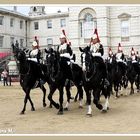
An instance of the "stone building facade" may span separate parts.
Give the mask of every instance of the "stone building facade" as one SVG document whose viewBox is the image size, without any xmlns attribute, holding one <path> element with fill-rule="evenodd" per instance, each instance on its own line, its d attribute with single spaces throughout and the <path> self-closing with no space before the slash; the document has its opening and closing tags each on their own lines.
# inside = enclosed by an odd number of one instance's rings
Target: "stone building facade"
<svg viewBox="0 0 140 140">
<path fill-rule="evenodd" d="M 140 51 L 140 6 L 102 6 L 104 5 L 98 6 L 89 6 L 71 6 L 68 8 L 68 12 L 64 12 L 58 11 L 57 13 L 49 14 L 45 13 L 45 6 L 30 6 L 29 16 L 26 16 L 16 11 L 12 11 L 0 8 L 0 48 L 9 48 L 11 43 L 17 39 L 21 47 L 31 47 L 32 41 L 33 43 L 34 35 L 38 37 L 41 48 L 47 47 L 47 45 L 59 45 L 59 37 L 62 32 L 62 29 L 65 29 L 68 39 L 71 41 L 73 50 L 77 55 L 77 61 L 79 61 L 80 55 L 78 48 L 79 46 L 83 47 L 89 44 L 90 39 L 93 34 L 95 28 L 97 28 L 100 39 L 105 49 L 105 58 L 108 52 L 108 47 L 111 47 L 114 52 L 118 51 L 117 50 L 118 43 L 121 43 L 123 50 L 126 55 L 130 54 L 131 47 L 134 47 L 135 51 Z"/>
</svg>

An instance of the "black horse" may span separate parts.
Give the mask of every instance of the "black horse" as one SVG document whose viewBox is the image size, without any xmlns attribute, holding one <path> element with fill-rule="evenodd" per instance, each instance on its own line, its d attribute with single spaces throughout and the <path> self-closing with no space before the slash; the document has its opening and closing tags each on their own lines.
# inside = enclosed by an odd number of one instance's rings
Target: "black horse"
<svg viewBox="0 0 140 140">
<path fill-rule="evenodd" d="M 48 96 L 48 98 L 52 104 L 53 105 L 58 109 L 59 109 L 58 114 L 63 114 L 63 89 L 67 80 L 71 80 L 77 88 L 80 95 L 80 107 L 82 107 L 82 106 L 81 102 L 83 98 L 82 81 L 82 68 L 76 64 L 68 62 L 68 59 L 64 57 L 60 57 L 58 50 L 56 51 L 52 49 L 49 50 L 51 51 L 48 51 L 46 50 L 47 55 L 49 55 L 48 60 L 48 64 L 50 76 L 51 81 L 50 84 L 50 92 Z M 60 105 L 53 100 L 52 97 L 56 89 L 60 90 L 59 91 L 59 101 Z M 67 92 L 67 103 L 65 109 L 66 110 L 68 110 L 68 106 L 71 98 L 70 93 L 71 92 Z"/>
<path fill-rule="evenodd" d="M 39 64 L 37 63 L 26 59 L 26 56 L 24 50 L 20 49 L 16 46 L 13 44 L 12 43 L 13 52 L 15 57 L 18 64 L 19 71 L 20 77 L 20 84 L 25 93 L 24 106 L 22 112 L 21 110 L 21 114 L 23 114 L 25 113 L 27 101 L 29 100 L 31 105 L 31 110 L 34 111 L 35 111 L 35 108 L 33 103 L 30 97 L 30 93 L 31 89 L 37 88 L 39 87 L 43 92 L 43 107 L 46 107 L 46 103 L 45 99 L 46 95 L 46 90 L 44 86 L 44 83 L 47 82 L 49 83 L 49 75 L 47 73 L 47 66 L 43 65 L 44 64 Z"/>
<path fill-rule="evenodd" d="M 140 66 L 139 61 L 134 62 L 136 63 L 132 63 L 135 71 L 137 73 L 136 77 L 135 82 L 137 89 L 138 93 L 139 92 L 140 86 L 139 87 L 140 81 Z"/>
<path fill-rule="evenodd" d="M 132 60 L 133 59 L 129 58 L 127 60 L 127 69 L 126 74 L 127 78 L 131 85 L 130 95 L 133 94 L 134 94 L 134 86 L 133 88 L 134 83 L 136 80 L 136 76 L 137 74 L 135 70 L 133 65 Z"/>
<path fill-rule="evenodd" d="M 93 97 L 94 97 L 93 101 L 96 106 L 98 109 L 106 112 L 109 107 L 109 103 L 108 100 L 110 96 L 110 90 L 108 86 L 105 89 L 104 85 L 105 73 L 106 67 L 104 62 L 102 58 L 97 56 L 95 56 L 93 57 L 90 51 L 90 47 L 88 45 L 85 49 L 79 48 L 82 53 L 81 55 L 81 59 L 83 70 L 83 85 L 86 93 L 88 109 L 87 115 L 92 116 L 91 101 L 91 93 L 93 93 Z M 99 101 L 100 99 L 101 94 L 105 96 L 106 101 L 104 106 L 101 105 Z"/>
<path fill-rule="evenodd" d="M 112 71 L 110 71 L 112 76 L 110 77 L 112 77 L 111 81 L 112 87 L 114 84 L 114 89 L 116 93 L 116 98 L 120 97 L 119 96 L 119 92 L 118 94 L 119 88 L 122 88 L 120 87 L 126 84 L 123 84 L 123 81 L 125 81 L 124 78 L 125 78 L 126 70 L 125 64 L 121 63 L 123 62 L 118 62 L 116 61 L 116 57 L 114 54 L 112 58 L 112 63 L 110 64 L 111 70 Z"/>
</svg>

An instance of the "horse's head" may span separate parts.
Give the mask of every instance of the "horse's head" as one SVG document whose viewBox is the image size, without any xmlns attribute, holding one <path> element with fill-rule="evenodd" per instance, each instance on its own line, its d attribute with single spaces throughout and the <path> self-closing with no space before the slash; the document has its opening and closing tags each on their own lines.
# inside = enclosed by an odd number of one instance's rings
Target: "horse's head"
<svg viewBox="0 0 140 140">
<path fill-rule="evenodd" d="M 47 64 L 52 66 L 53 65 L 54 65 L 57 59 L 57 52 L 53 49 L 51 48 L 47 49 L 49 50 L 45 49 L 46 55 Z"/>
<path fill-rule="evenodd" d="M 112 57 L 112 64 L 116 64 L 117 63 L 116 59 L 116 55 L 114 54 Z"/>
<path fill-rule="evenodd" d="M 21 61 L 19 62 L 24 62 L 26 59 L 26 55 L 24 51 L 20 49 L 17 56 L 17 60 Z"/>
<path fill-rule="evenodd" d="M 26 56 L 25 51 L 21 49 L 13 44 L 12 45 L 13 53 L 17 60 L 21 62 L 25 61 L 26 60 Z"/>
<path fill-rule="evenodd" d="M 93 58 L 92 55 L 90 51 L 90 46 L 87 46 L 87 47 L 83 49 L 80 47 L 79 46 L 79 50 L 82 52 L 81 56 L 81 60 L 83 71 L 90 72 L 92 68 L 93 64 L 93 60 L 92 62 Z"/>
<path fill-rule="evenodd" d="M 12 45 L 11 45 L 14 56 L 17 57 L 19 51 L 19 47 L 18 47 L 12 43 Z"/>
<path fill-rule="evenodd" d="M 49 48 L 51 49 L 46 50 L 48 49 L 45 49 L 46 55 L 46 61 L 48 68 L 49 71 L 52 76 L 53 76 L 57 73 L 58 69 L 58 60 L 59 62 L 57 51 L 53 50 L 55 49 Z"/>
</svg>

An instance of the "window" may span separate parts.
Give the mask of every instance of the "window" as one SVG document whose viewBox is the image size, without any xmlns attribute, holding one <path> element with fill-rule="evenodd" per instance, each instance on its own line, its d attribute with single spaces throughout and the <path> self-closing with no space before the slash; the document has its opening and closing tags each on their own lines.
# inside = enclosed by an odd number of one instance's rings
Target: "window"
<svg viewBox="0 0 140 140">
<path fill-rule="evenodd" d="M 3 25 L 3 18 L 5 17 L 1 16 L 0 17 L 0 25 Z"/>
<path fill-rule="evenodd" d="M 53 45 L 53 39 L 52 38 L 48 38 L 47 41 L 47 45 Z"/>
<path fill-rule="evenodd" d="M 82 29 L 83 25 L 81 21 L 80 24 L 80 36 L 83 37 L 83 27 Z"/>
<path fill-rule="evenodd" d="M 3 36 L 0 36 L 0 47 L 3 47 Z"/>
<path fill-rule="evenodd" d="M 51 21 L 47 21 L 47 28 L 52 28 L 52 21 L 50 20 Z"/>
<path fill-rule="evenodd" d="M 66 20 L 64 19 L 60 19 L 60 23 L 61 27 L 65 27 L 66 25 Z"/>
<path fill-rule="evenodd" d="M 10 45 L 14 43 L 14 37 L 10 37 L 10 42 L 11 44 Z"/>
<path fill-rule="evenodd" d="M 34 29 L 36 30 L 40 29 L 39 28 L 38 22 L 34 22 Z"/>
<path fill-rule="evenodd" d="M 84 28 L 84 38 L 91 38 L 93 35 L 94 24 L 92 15 L 88 13 L 88 14 L 85 15 Z M 82 29 L 81 30 L 82 32 Z"/>
<path fill-rule="evenodd" d="M 36 12 L 37 10 L 37 8 L 35 7 L 33 7 L 33 11 Z"/>
<path fill-rule="evenodd" d="M 10 27 L 13 27 L 14 25 L 14 19 L 12 17 L 10 20 Z"/>
<path fill-rule="evenodd" d="M 129 41 L 129 34 L 130 36 L 129 29 L 129 20 L 122 20 L 121 23 L 121 40 L 124 41 Z"/>
<path fill-rule="evenodd" d="M 20 29 L 24 28 L 23 27 L 23 21 L 20 21 Z"/>
<path fill-rule="evenodd" d="M 23 46 L 24 39 L 20 39 L 20 47 L 24 47 Z"/>
</svg>

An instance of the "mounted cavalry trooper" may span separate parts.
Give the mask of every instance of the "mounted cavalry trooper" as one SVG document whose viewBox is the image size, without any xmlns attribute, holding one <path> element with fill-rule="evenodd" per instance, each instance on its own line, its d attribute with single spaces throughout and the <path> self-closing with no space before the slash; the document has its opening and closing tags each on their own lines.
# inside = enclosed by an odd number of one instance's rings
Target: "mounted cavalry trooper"
<svg viewBox="0 0 140 140">
<path fill-rule="evenodd" d="M 100 57 L 104 55 L 104 51 L 103 46 L 104 45 L 100 44 L 100 40 L 98 34 L 97 29 L 95 29 L 93 37 L 91 39 L 90 44 L 91 48 L 90 46 L 90 51 L 91 51 L 93 56 L 100 56 Z"/>
<path fill-rule="evenodd" d="M 116 54 L 116 60 L 118 64 L 119 62 L 120 68 L 121 66 L 123 76 L 125 76 L 126 68 L 126 64 L 124 55 L 121 44 L 119 42 L 118 47 L 118 52 Z"/>
<path fill-rule="evenodd" d="M 92 38 L 91 37 L 90 46 L 90 50 L 92 54 L 92 56 L 97 58 L 97 62 L 101 65 L 102 65 L 102 67 L 104 70 L 104 80 L 103 78 L 104 83 L 104 87 L 107 88 L 107 86 L 111 85 L 110 84 L 108 80 L 107 79 L 107 71 L 106 66 L 104 61 L 102 57 L 104 54 L 104 50 L 103 46 L 100 42 L 100 41 L 97 30 L 96 28 L 94 31 L 94 34 Z M 102 59 L 98 59 L 98 57 L 102 58 Z"/>
<path fill-rule="evenodd" d="M 123 62 L 124 58 L 124 55 L 121 44 L 119 42 L 118 48 L 118 52 L 116 54 L 116 61 L 119 62 Z"/>
<path fill-rule="evenodd" d="M 139 58 L 139 53 L 140 52 L 136 51 L 136 57 Z"/>
<path fill-rule="evenodd" d="M 36 81 L 38 82 L 36 82 L 34 87 L 36 87 L 38 84 L 39 81 L 42 85 L 43 84 L 45 83 L 45 78 L 44 80 L 45 76 L 44 74 L 45 74 L 42 69 L 40 63 L 40 57 L 41 53 L 39 49 L 40 48 L 39 45 L 39 40 L 38 40 L 36 35 L 32 44 L 32 49 L 29 53 L 29 58 L 27 59 L 35 62 L 36 62 L 38 66 L 37 68 L 39 69 L 37 70 L 41 72 L 39 73 L 41 78 Z"/>
<path fill-rule="evenodd" d="M 108 56 L 107 61 L 108 59 L 109 63 L 112 63 L 113 52 L 111 48 L 109 48 Z"/>
<path fill-rule="evenodd" d="M 35 35 L 35 39 L 32 44 L 32 51 L 30 51 L 28 60 L 32 60 L 32 61 L 40 63 L 39 58 L 40 60 L 40 54 L 39 45 L 39 41 Z"/>
<path fill-rule="evenodd" d="M 71 73 L 72 72 L 71 67 L 71 62 L 73 63 L 75 60 L 73 52 L 71 48 L 71 42 L 69 42 L 67 37 L 66 36 L 65 30 L 62 30 L 62 34 L 60 36 L 60 43 L 59 50 L 58 50 L 60 54 L 60 60 L 62 63 L 62 68 L 67 70 L 68 73 Z M 71 81 L 67 79 L 65 83 L 65 85 L 68 85 L 69 83 L 70 87 L 72 86 L 72 82 Z M 65 108 L 67 108 L 69 103 L 67 101 Z M 71 100 L 72 99 L 74 98 L 70 96 L 72 95 L 69 95 Z"/>
<path fill-rule="evenodd" d="M 68 64 L 71 64 L 69 63 L 74 61 L 72 59 L 73 57 L 73 52 L 70 46 L 71 46 L 71 43 L 69 42 L 68 41 L 64 30 L 62 30 L 63 34 L 60 35 L 60 43 L 61 43 L 59 47 L 59 49 L 60 57 L 63 58 L 64 61 L 67 61 Z"/>
<path fill-rule="evenodd" d="M 132 63 L 136 63 L 137 61 L 137 56 L 135 52 L 133 46 L 131 50 L 131 55 Z"/>
</svg>

